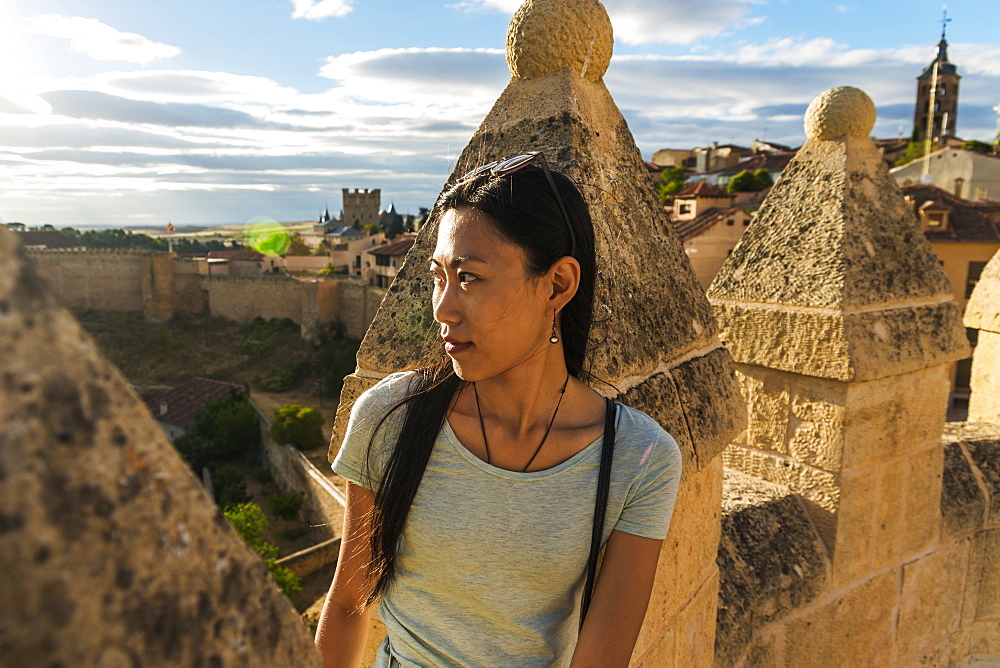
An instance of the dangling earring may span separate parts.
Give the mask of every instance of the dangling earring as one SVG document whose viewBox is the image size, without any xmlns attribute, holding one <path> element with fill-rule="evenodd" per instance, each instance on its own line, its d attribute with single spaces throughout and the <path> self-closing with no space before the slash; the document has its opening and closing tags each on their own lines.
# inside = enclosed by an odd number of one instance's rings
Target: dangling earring
<svg viewBox="0 0 1000 668">
<path fill-rule="evenodd" d="M 549 340 L 551 344 L 555 344 L 559 342 L 559 338 L 557 334 L 556 325 L 556 312 L 554 309 L 553 314 L 552 333 Z"/>
</svg>

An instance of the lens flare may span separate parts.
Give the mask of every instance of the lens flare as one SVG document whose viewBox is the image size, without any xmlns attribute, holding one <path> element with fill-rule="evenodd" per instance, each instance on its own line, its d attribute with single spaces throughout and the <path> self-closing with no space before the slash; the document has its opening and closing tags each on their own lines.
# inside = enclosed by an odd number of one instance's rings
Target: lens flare
<svg viewBox="0 0 1000 668">
<path fill-rule="evenodd" d="M 263 216 L 259 216 L 250 220 L 244 228 L 244 244 L 263 254 L 270 256 L 283 256 L 290 246 L 290 236 L 284 226 L 271 218 Z"/>
</svg>

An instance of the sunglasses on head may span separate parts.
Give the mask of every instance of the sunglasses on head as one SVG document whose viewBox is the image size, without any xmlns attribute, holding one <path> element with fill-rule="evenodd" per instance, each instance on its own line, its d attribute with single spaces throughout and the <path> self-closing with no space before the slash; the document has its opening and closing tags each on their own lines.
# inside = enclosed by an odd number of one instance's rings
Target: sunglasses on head
<svg viewBox="0 0 1000 668">
<path fill-rule="evenodd" d="M 461 177 L 458 182 L 470 180 L 487 174 L 500 176 L 514 173 L 531 164 L 536 164 L 541 167 L 555 197 L 563 217 L 570 240 L 570 256 L 575 255 L 576 245 L 575 235 L 569 216 L 543 153 L 538 151 L 492 162 L 477 167 Z"/>
</svg>

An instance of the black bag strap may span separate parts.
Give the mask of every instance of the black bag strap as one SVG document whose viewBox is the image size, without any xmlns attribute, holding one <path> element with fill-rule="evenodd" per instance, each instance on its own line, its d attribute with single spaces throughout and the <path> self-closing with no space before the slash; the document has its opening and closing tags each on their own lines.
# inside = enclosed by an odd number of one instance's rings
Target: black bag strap
<svg viewBox="0 0 1000 668">
<path fill-rule="evenodd" d="M 585 588 L 583 594 L 580 622 L 581 630 L 589 607 L 593 593 L 598 559 L 600 552 L 606 514 L 615 439 L 616 403 L 610 399 L 606 398 L 606 409 L 605 430 L 602 445 L 602 452 L 595 507 L 591 546 L 587 567 L 587 574 Z"/>
</svg>

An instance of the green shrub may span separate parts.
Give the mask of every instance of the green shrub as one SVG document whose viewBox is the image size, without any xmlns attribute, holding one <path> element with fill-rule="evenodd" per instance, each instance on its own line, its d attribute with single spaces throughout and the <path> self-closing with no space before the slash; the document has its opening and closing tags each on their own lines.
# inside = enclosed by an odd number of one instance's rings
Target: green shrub
<svg viewBox="0 0 1000 668">
<path fill-rule="evenodd" d="M 321 446 L 326 442 L 322 432 L 323 416 L 317 409 L 293 404 L 288 404 L 276 410 L 273 423 L 270 432 L 271 436 L 278 444 L 290 444 L 301 449 L 308 449 Z"/>
<path fill-rule="evenodd" d="M 210 469 L 216 502 L 219 506 L 224 508 L 228 506 L 249 502 L 251 498 L 247 490 L 247 484 L 243 473 L 238 466 L 231 464 L 224 464 Z"/>
<path fill-rule="evenodd" d="M 286 392 L 298 386 L 309 372 L 310 364 L 304 360 L 297 363 L 287 366 L 277 375 L 270 378 L 263 379 L 259 381 L 260 388 L 267 392 Z"/>
<path fill-rule="evenodd" d="M 273 476 L 270 470 L 266 466 L 258 465 L 253 470 L 251 474 L 254 480 L 260 484 L 265 485 L 274 482 Z"/>
<path fill-rule="evenodd" d="M 302 590 L 301 580 L 288 569 L 275 563 L 279 548 L 264 541 L 264 534 L 267 524 L 267 519 L 261 508 L 253 503 L 244 503 L 231 506 L 224 511 L 225 517 L 244 541 L 260 556 L 271 573 L 280 590 L 289 596 Z"/>
<path fill-rule="evenodd" d="M 194 426 L 186 433 L 177 439 L 173 445 L 199 476 L 203 467 L 217 464 L 240 454 L 256 453 L 260 445 L 260 434 L 258 416 L 248 398 L 234 392 L 208 405 L 196 414 Z"/>
<path fill-rule="evenodd" d="M 241 326 L 238 335 L 238 347 L 242 352 L 250 354 L 260 354 L 265 353 L 275 347 L 282 341 L 292 337 L 298 338 L 300 334 L 300 327 L 293 320 L 286 318 L 265 320 L 259 316 Z"/>
<path fill-rule="evenodd" d="M 286 491 L 271 496 L 269 501 L 272 514 L 280 519 L 291 520 L 297 519 L 304 501 L 304 495 L 302 492 L 290 491 Z"/>
</svg>

